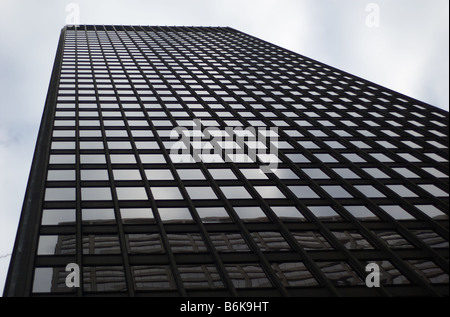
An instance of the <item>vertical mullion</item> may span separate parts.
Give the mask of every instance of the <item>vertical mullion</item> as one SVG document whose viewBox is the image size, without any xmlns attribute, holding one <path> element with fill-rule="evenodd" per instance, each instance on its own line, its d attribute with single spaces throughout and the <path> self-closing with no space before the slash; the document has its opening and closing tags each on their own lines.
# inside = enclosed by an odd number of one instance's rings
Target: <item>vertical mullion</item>
<svg viewBox="0 0 450 317">
<path fill-rule="evenodd" d="M 156 202 L 150 189 L 149 183 L 146 177 L 145 171 L 137 149 L 135 144 L 133 141 L 129 143 L 131 143 L 133 148 L 141 175 L 145 185 L 145 189 L 148 197 L 151 204 L 154 215 L 159 229 L 161 233 L 161 238 L 169 259 L 169 264 L 172 270 L 173 277 L 177 286 L 178 290 L 182 296 L 186 296 L 186 291 L 180 276 L 173 252 L 171 249 L 165 228 L 160 216 Z M 158 143 L 162 149 L 162 144 L 155 129 L 153 125 L 151 125 L 151 121 L 145 111 L 143 111 L 149 123 L 152 130 L 153 135 L 158 141 Z M 122 115 L 128 131 L 127 131 L 131 140 L 133 138 L 123 109 L 121 104 L 119 100 Z M 116 27 L 113 27 L 113 31 L 123 44 L 122 38 L 118 35 Z M 125 74 L 129 82 L 132 83 L 132 81 L 128 74 Z M 123 69 L 125 69 L 123 62 L 119 59 Z M 144 110 L 141 102 L 139 101 L 142 110 Z M 114 47 L 114 51 L 117 53 L 116 49 Z M 132 54 L 129 55 L 134 59 Z M 129 52 L 128 48 L 125 49 Z"/>
<path fill-rule="evenodd" d="M 130 296 L 134 296 L 134 285 L 130 267 L 128 254 L 126 245 L 126 241 L 120 213 L 120 208 L 117 195 L 116 188 L 112 171 L 112 166 L 105 128 L 100 103 L 100 99 L 95 76 L 93 76 L 98 109 L 98 113 L 104 148 L 107 166 L 109 182 L 110 184 L 112 199 L 114 207 L 114 211 L 118 233 L 122 259 L 123 263 L 122 262 L 127 288 L 127 292 Z M 108 69 L 108 74 L 111 81 L 117 98 L 117 93 L 111 72 L 106 62 L 104 63 Z M 94 30 L 99 42 L 99 46 L 102 52 L 103 59 L 105 56 L 99 36 L 97 26 Z M 91 59 L 91 67 L 93 66 L 91 53 L 90 55 Z"/>
<path fill-rule="evenodd" d="M 86 28 L 83 32 L 82 29 L 74 29 L 75 37 L 75 100 L 75 120 L 76 122 L 75 131 L 76 171 L 76 256 L 79 267 L 81 285 L 77 290 L 77 296 L 82 296 L 84 287 L 83 260 L 83 237 L 81 207 L 81 170 L 80 166 L 81 162 L 80 150 L 79 119 L 79 109 L 78 87 L 79 87 L 78 80 L 78 34 L 84 33 L 87 40 Z"/>
</svg>

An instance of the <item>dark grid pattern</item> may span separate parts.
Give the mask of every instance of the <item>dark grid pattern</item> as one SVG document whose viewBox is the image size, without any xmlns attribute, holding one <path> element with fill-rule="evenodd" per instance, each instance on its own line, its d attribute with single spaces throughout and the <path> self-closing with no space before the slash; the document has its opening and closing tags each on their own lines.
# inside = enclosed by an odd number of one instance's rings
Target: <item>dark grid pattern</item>
<svg viewBox="0 0 450 317">
<path fill-rule="evenodd" d="M 34 198 L 32 204 L 25 202 L 23 215 L 31 213 L 27 226 L 22 219 L 17 244 L 25 245 L 28 261 L 16 249 L 13 259 L 24 273 L 19 279 L 11 268 L 5 295 L 57 295 L 216 296 L 347 296 L 448 295 L 448 113 L 423 103 L 229 28 L 81 26 L 63 29 L 30 181 L 43 186 L 29 186 L 27 195 Z M 255 162 L 230 161 L 204 156 L 200 162 L 180 163 L 169 150 L 176 140 L 170 137 L 170 130 L 182 126 L 195 133 L 193 119 L 201 119 L 201 131 L 209 127 L 278 128 L 278 170 L 274 173 L 260 173 L 259 168 L 266 158 L 259 156 Z M 82 274 L 82 288 L 70 289 L 65 286 L 65 264 L 79 263 Z M 372 262 L 379 263 L 382 273 L 381 288 L 365 287 L 365 265 Z M 248 154 L 256 150 L 255 145 L 248 140 L 244 145 Z M 203 136 L 201 146 L 216 142 Z"/>
</svg>

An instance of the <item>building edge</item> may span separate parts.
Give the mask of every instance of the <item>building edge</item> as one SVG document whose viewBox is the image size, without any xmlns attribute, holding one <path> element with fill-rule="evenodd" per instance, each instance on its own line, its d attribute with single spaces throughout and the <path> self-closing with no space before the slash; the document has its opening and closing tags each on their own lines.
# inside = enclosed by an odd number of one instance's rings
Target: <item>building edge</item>
<svg viewBox="0 0 450 317">
<path fill-rule="evenodd" d="M 64 26 L 61 31 L 51 75 L 37 139 L 26 189 L 12 254 L 4 287 L 3 297 L 28 297 L 31 291 L 30 287 L 33 276 L 33 272 L 30 268 L 29 262 L 33 261 L 34 253 L 24 252 L 24 250 L 36 250 L 37 242 L 33 237 L 36 237 L 39 229 L 39 221 L 42 212 L 41 208 L 45 186 L 45 167 L 48 161 L 48 154 L 51 142 L 51 137 L 50 133 L 53 122 L 54 108 L 56 103 L 59 75 L 61 68 L 64 42 L 67 26 Z"/>
</svg>

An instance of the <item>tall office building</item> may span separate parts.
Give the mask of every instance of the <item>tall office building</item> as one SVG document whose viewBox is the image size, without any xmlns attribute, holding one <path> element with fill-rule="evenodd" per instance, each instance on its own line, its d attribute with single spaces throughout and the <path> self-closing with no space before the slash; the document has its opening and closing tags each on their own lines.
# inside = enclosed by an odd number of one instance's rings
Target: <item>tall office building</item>
<svg viewBox="0 0 450 317">
<path fill-rule="evenodd" d="M 230 28 L 210 27 L 81 26 L 64 26 L 60 38 L 4 295 L 9 296 L 96 296 L 374 296 L 448 296 L 449 246 L 448 112 L 442 110 Z"/>
</svg>

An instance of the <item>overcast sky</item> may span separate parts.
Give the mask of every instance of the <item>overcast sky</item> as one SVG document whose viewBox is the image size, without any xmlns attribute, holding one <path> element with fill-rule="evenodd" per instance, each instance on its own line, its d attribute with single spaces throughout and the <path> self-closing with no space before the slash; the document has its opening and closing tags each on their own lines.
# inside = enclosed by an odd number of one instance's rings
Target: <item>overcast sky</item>
<svg viewBox="0 0 450 317">
<path fill-rule="evenodd" d="M 198 0 L 165 0 L 161 1 L 127 0 L 72 1 L 54 0 L 0 0 L 0 292 L 2 292 L 19 218 L 35 144 L 61 28 L 65 25 L 69 15 L 76 12 L 66 10 L 68 4 L 75 3 L 79 9 L 79 20 L 81 24 L 160 25 L 211 26 L 229 26 L 342 70 L 348 72 L 448 111 L 449 107 L 449 0 Z"/>
</svg>

